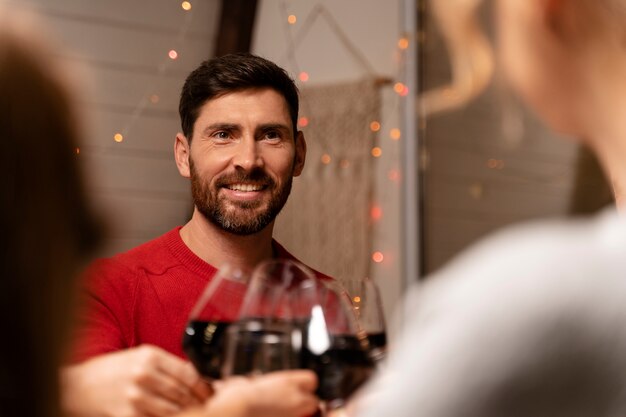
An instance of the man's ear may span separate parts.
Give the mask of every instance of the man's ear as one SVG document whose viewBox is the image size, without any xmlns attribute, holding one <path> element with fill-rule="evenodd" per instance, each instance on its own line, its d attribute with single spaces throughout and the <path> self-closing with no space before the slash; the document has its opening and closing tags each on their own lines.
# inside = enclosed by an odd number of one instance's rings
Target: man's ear
<svg viewBox="0 0 626 417">
<path fill-rule="evenodd" d="M 186 178 L 190 178 L 190 162 L 189 164 L 190 156 L 190 145 L 188 140 L 182 133 L 178 133 L 175 138 L 174 151 L 175 161 L 180 175 Z"/>
<path fill-rule="evenodd" d="M 307 149 L 304 135 L 302 131 L 298 131 L 295 138 L 295 155 L 293 175 L 295 177 L 301 174 L 305 164 L 306 154 Z"/>
</svg>

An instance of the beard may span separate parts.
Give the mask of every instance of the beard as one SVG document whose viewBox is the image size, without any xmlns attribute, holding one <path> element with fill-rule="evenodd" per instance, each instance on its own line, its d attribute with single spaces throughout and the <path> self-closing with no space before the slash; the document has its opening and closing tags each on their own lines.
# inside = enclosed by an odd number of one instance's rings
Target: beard
<svg viewBox="0 0 626 417">
<path fill-rule="evenodd" d="M 227 232 L 238 235 L 250 235 L 260 232 L 273 221 L 285 205 L 292 188 L 292 178 L 291 174 L 282 187 L 278 188 L 275 181 L 259 168 L 246 173 L 225 174 L 215 180 L 213 187 L 209 182 L 202 179 L 196 170 L 192 160 L 190 158 L 190 174 L 192 195 L 195 207 L 207 219 L 212 223 Z M 219 190 L 229 184 L 246 183 L 264 184 L 264 192 L 270 191 L 270 202 L 260 201 L 233 201 L 219 195 Z"/>
</svg>

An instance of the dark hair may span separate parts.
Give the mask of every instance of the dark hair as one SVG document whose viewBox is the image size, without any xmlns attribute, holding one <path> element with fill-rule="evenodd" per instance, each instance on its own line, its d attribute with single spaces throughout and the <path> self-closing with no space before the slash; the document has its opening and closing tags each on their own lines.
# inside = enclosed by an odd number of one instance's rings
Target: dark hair
<svg viewBox="0 0 626 417">
<path fill-rule="evenodd" d="M 200 107 L 210 100 L 229 93 L 247 89 L 268 87 L 274 89 L 284 97 L 288 105 L 295 136 L 297 129 L 297 122 L 299 106 L 298 90 L 293 80 L 286 71 L 267 59 L 248 53 L 238 53 L 226 55 L 205 61 L 188 76 L 182 89 L 179 106 L 182 130 L 187 139 L 191 140 L 193 133 L 193 127 L 198 115 Z"/>
<path fill-rule="evenodd" d="M 72 103 L 58 79 L 51 74 L 51 65 L 44 56 L 46 45 L 39 45 L 6 27 L 0 15 L 0 139 L 2 143 L 0 154 L 0 332 L 11 340 L 0 345 L 0 416 L 18 415 L 28 417 L 56 417 L 60 416 L 59 395 L 59 366 L 63 358 L 70 329 L 75 281 L 79 268 L 100 241 L 101 229 L 87 202 L 77 159 L 78 140 Z"/>
</svg>

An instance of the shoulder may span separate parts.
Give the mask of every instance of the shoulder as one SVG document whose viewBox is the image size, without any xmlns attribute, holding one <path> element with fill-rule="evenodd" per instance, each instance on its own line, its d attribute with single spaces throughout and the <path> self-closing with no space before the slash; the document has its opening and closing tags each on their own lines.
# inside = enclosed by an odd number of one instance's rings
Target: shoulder
<svg viewBox="0 0 626 417">
<path fill-rule="evenodd" d="M 140 272 L 145 271 L 150 274 L 159 274 L 171 267 L 173 260 L 173 256 L 170 252 L 170 248 L 173 242 L 180 239 L 178 232 L 178 227 L 158 237 L 129 250 L 110 257 L 100 258 L 91 263 L 86 270 L 85 277 L 90 284 L 97 283 L 102 286 L 102 282 L 115 281 L 119 286 L 126 282 L 134 280 Z"/>
<path fill-rule="evenodd" d="M 418 415 L 424 409 L 430 414 L 449 415 L 499 415 L 480 408 L 497 402 L 476 403 L 487 393 L 493 399 L 504 400 L 511 411 L 529 405 L 543 405 L 548 391 L 557 408 L 570 411 L 589 399 L 593 389 L 609 393 L 617 380 L 626 385 L 623 354 L 626 344 L 626 310 L 623 306 L 626 298 L 625 267 L 626 223 L 614 214 L 604 213 L 593 218 L 562 221 L 531 222 L 508 228 L 485 239 L 463 253 L 431 277 L 413 287 L 405 301 L 404 328 L 390 355 L 384 378 L 378 378 L 376 387 L 385 392 L 378 407 L 370 415 L 378 415 L 381 409 L 398 416 Z M 420 375 L 425 388 L 404 382 L 415 375 Z M 598 404 L 607 404 L 605 397 L 597 394 Z"/>
<path fill-rule="evenodd" d="M 473 246 L 423 282 L 414 286 L 406 299 L 404 313 L 407 317 L 432 319 L 468 329 L 475 325 L 481 328 L 486 321 L 493 329 L 511 327 L 533 331 L 539 323 L 548 327 L 558 323 L 576 321 L 583 325 L 583 321 L 602 320 L 620 310 L 626 295 L 626 258 L 623 254 L 626 243 L 626 222 L 613 213 L 606 213 L 590 218 L 533 222 L 513 226 L 496 233 Z M 413 321 L 415 326 L 423 326 L 419 318 Z"/>
<path fill-rule="evenodd" d="M 172 259 L 171 247 L 181 241 L 179 233 L 180 227 L 177 227 L 164 234 L 140 245 L 125 252 L 114 255 L 113 257 L 101 259 L 99 264 L 111 267 L 115 267 L 128 270 L 147 269 L 156 273 L 162 269 L 167 268 L 171 265 Z"/>
</svg>

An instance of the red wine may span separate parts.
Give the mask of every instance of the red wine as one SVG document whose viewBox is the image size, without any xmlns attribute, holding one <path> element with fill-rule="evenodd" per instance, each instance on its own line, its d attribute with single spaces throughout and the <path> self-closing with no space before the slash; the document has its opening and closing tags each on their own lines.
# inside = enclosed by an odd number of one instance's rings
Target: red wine
<svg viewBox="0 0 626 417">
<path fill-rule="evenodd" d="M 371 333 L 367 335 L 367 338 L 369 343 L 370 349 L 380 349 L 384 350 L 386 349 L 387 341 L 386 333 L 385 332 L 382 332 L 378 333 Z"/>
<path fill-rule="evenodd" d="M 301 367 L 313 370 L 318 375 L 319 385 L 316 394 L 322 399 L 327 401 L 346 400 L 370 377 L 374 369 L 374 363 L 363 346 L 360 339 L 351 335 L 336 335 L 331 337 L 331 346 L 321 354 L 315 354 L 305 347 L 301 355 Z"/>
<path fill-rule="evenodd" d="M 189 322 L 186 327 L 183 339 L 183 350 L 201 375 L 215 379 L 221 378 L 221 372 L 224 355 L 226 330 L 231 323 L 219 321 L 210 322 L 206 321 L 194 321 Z"/>
<path fill-rule="evenodd" d="M 298 368 L 298 353 L 292 344 L 293 328 L 291 322 L 283 320 L 248 319 L 237 323 L 230 333 L 224 366 L 225 372 L 235 375 L 246 375 L 256 373 L 265 373 L 280 370 Z"/>
</svg>

